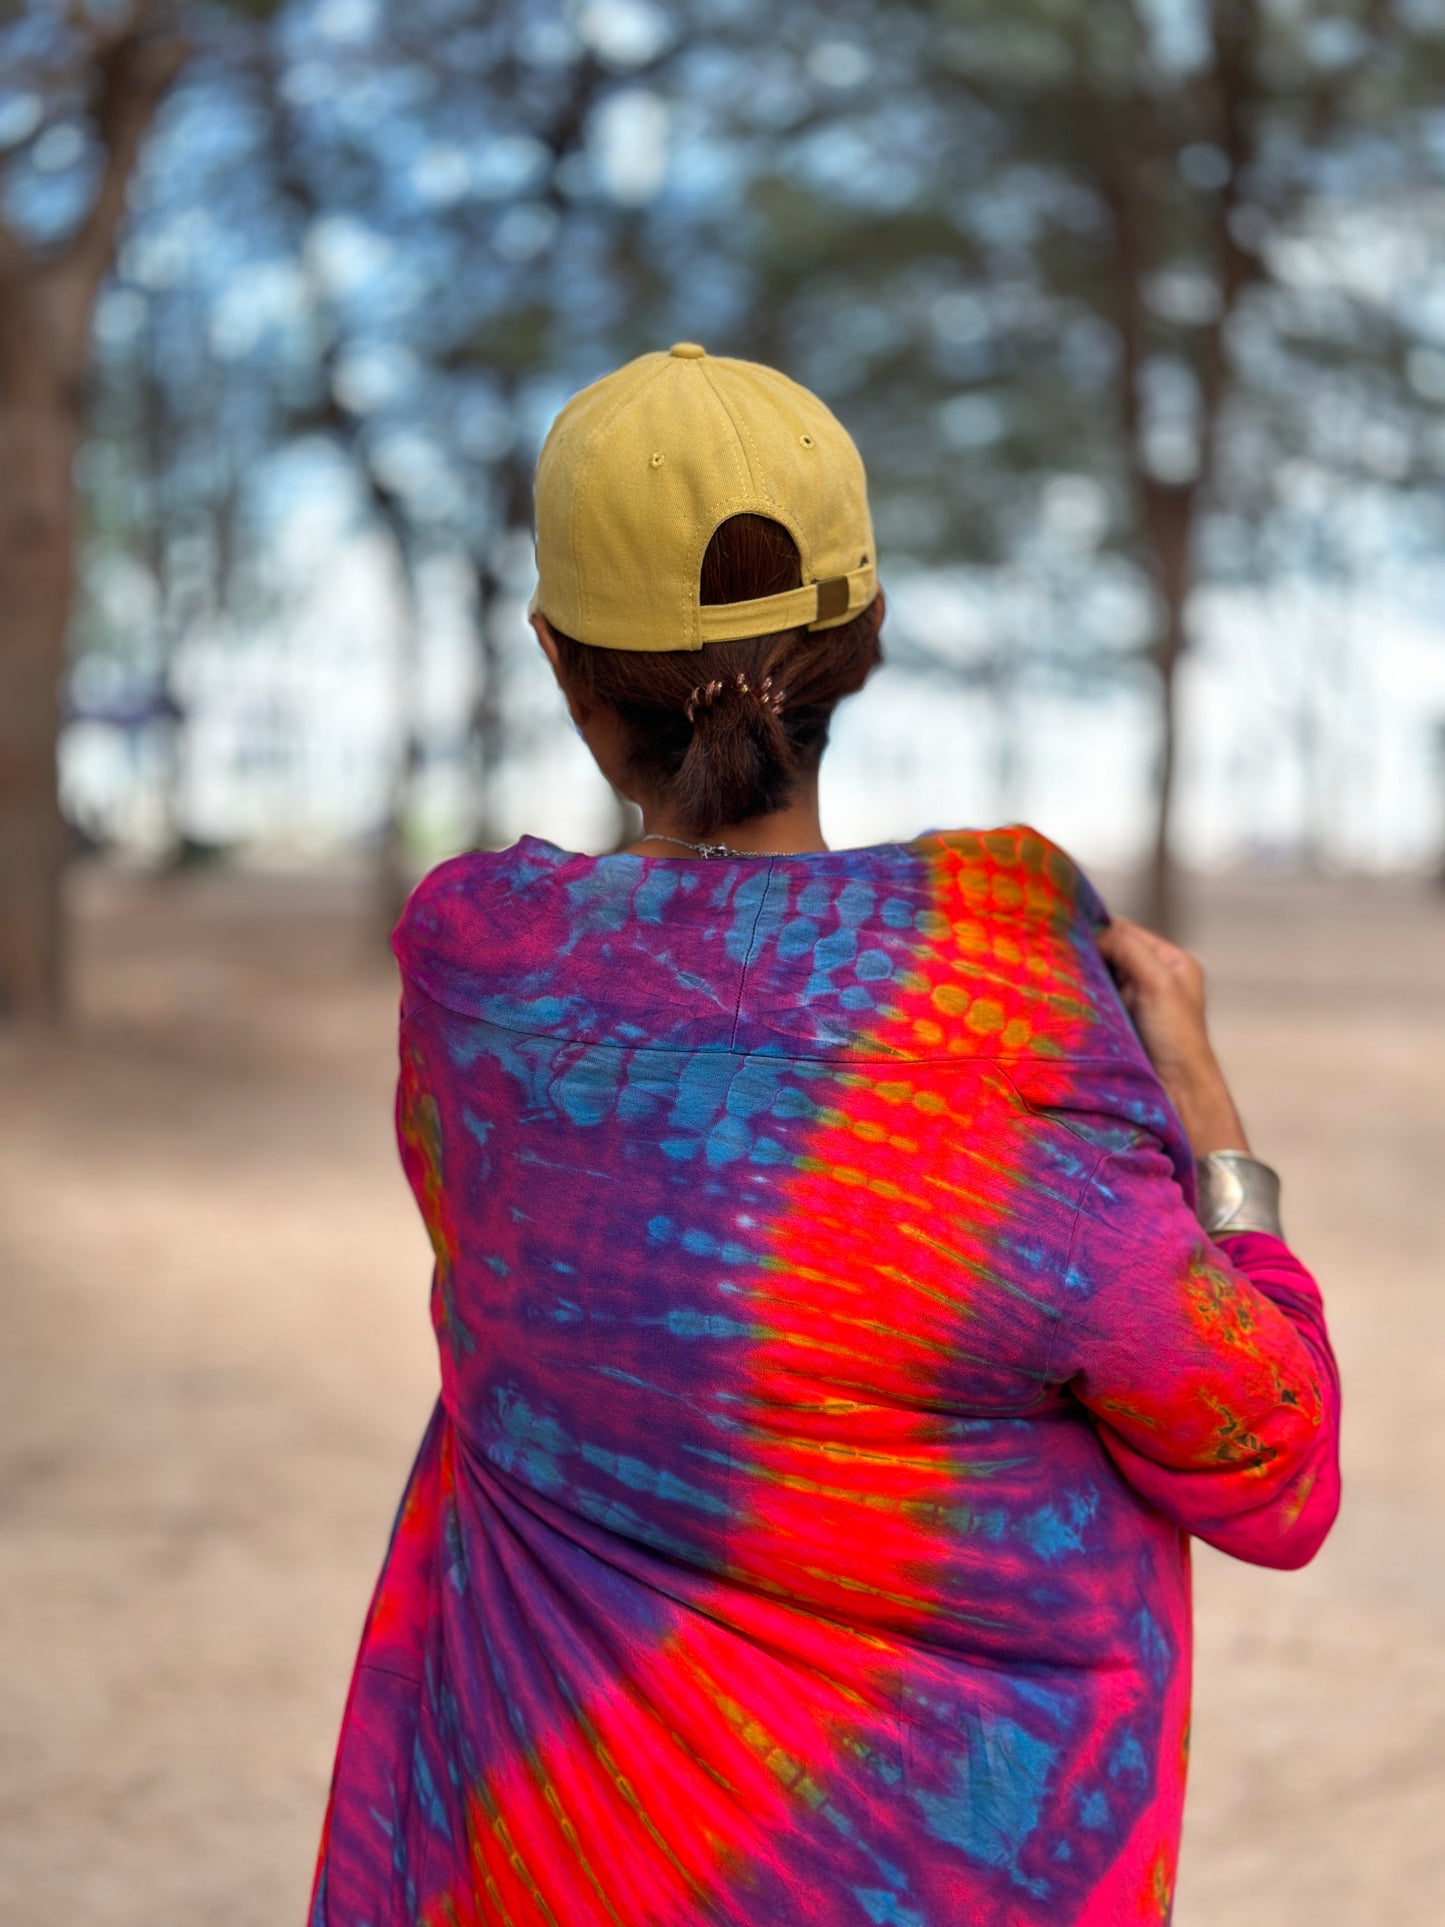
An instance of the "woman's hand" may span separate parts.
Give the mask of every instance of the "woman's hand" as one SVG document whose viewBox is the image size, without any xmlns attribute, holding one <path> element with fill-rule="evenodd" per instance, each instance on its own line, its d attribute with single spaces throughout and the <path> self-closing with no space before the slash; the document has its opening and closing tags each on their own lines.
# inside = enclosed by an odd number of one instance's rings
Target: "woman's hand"
<svg viewBox="0 0 1445 1927">
<path fill-rule="evenodd" d="M 1206 1032 L 1203 966 L 1193 954 L 1140 925 L 1118 917 L 1097 934 L 1098 945 L 1146 1051 L 1185 1129 L 1196 1157 L 1217 1149 L 1250 1150 L 1246 1135 Z"/>
</svg>

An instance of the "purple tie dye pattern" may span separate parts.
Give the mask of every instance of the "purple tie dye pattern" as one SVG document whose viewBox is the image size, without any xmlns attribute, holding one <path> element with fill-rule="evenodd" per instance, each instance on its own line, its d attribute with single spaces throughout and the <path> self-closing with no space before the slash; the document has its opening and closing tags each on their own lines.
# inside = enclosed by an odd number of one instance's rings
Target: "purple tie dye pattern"
<svg viewBox="0 0 1445 1927">
<path fill-rule="evenodd" d="M 1322 1543 L 1338 1504 L 1338 1386 L 1316 1286 L 1284 1244 L 1257 1233 L 1209 1244 L 1192 1216 L 1194 1161 L 1092 941 L 1107 912 L 1068 856 L 1026 825 L 778 860 L 585 859 L 535 839 L 440 865 L 416 890 L 393 939 L 404 977 L 398 1139 L 432 1242 L 442 1395 L 411 1475 L 362 1640 L 343 1725 L 313 1894 L 312 1927 L 720 1923 L 718 1927 L 1033 1927 L 1168 1920 L 1184 1783 L 1190 1658 L 1188 1534 L 1265 1565 L 1298 1566 Z"/>
</svg>

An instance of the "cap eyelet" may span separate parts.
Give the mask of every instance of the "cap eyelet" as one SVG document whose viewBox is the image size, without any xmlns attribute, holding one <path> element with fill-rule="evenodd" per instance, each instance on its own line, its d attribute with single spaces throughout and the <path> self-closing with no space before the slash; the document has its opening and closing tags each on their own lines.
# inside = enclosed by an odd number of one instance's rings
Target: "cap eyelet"
<svg viewBox="0 0 1445 1927">
<path fill-rule="evenodd" d="M 664 455 L 660 452 L 654 452 L 649 459 L 649 466 L 654 469 L 660 468 L 664 462 Z"/>
<path fill-rule="evenodd" d="M 801 433 L 798 438 L 801 445 L 805 447 L 810 448 L 814 446 L 814 438 L 810 435 L 806 433 Z"/>
</svg>

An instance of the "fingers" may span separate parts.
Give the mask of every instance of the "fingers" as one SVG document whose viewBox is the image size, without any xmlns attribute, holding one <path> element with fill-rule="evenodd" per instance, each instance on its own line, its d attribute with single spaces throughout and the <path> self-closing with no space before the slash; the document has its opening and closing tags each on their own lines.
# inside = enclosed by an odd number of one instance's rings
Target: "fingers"
<svg viewBox="0 0 1445 1927">
<path fill-rule="evenodd" d="M 1114 917 L 1109 925 L 1097 934 L 1101 947 L 1109 943 L 1125 952 L 1140 951 L 1144 954 L 1161 954 L 1177 948 L 1148 928 L 1124 918 Z"/>
<path fill-rule="evenodd" d="M 1100 951 L 1116 977 L 1132 983 L 1148 982 L 1164 975 L 1164 962 L 1151 939 L 1154 934 L 1124 919 L 1116 919 L 1106 929 L 1098 933 L 1098 944 Z"/>
<path fill-rule="evenodd" d="M 1117 918 L 1098 934 L 1099 947 L 1128 1013 L 1154 1039 L 1154 1059 L 1194 1049 L 1204 1034 L 1205 993 L 1203 967 L 1193 954 L 1141 925 Z"/>
<path fill-rule="evenodd" d="M 1144 977 L 1202 974 L 1202 967 L 1191 953 L 1143 926 L 1122 918 L 1116 918 L 1096 935 L 1100 951 L 1109 961 Z"/>
</svg>

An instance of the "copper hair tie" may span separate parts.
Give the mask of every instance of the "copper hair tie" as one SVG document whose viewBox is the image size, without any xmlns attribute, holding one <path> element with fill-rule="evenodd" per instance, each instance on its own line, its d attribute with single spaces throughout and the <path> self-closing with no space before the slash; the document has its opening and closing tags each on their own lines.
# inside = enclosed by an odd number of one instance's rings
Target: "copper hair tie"
<svg viewBox="0 0 1445 1927">
<path fill-rule="evenodd" d="M 781 688 L 773 691 L 773 680 L 770 674 L 764 676 L 756 688 L 748 682 L 741 671 L 732 679 L 739 695 L 752 696 L 759 705 L 776 716 L 781 713 L 786 692 Z M 710 706 L 726 685 L 723 681 L 715 679 L 693 688 L 684 706 L 684 712 L 689 722 L 693 722 L 698 708 Z"/>
</svg>

